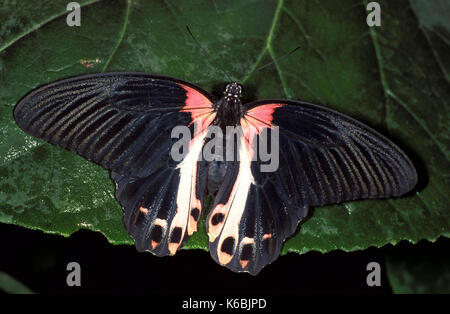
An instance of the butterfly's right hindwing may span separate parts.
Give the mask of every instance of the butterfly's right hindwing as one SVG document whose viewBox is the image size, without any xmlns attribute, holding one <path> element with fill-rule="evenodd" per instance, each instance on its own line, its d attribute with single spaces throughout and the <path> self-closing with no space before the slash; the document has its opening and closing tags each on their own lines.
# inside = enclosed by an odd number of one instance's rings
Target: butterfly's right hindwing
<svg viewBox="0 0 450 314">
<path fill-rule="evenodd" d="M 197 156 L 202 145 L 204 131 L 200 129 L 194 134 L 194 124 L 199 123 L 205 129 L 214 117 L 212 96 L 192 84 L 165 77 L 154 76 L 142 73 L 104 73 L 71 78 L 43 86 L 25 96 L 15 107 L 14 116 L 18 125 L 27 133 L 74 152 L 101 165 L 111 171 L 111 176 L 117 185 L 116 196 L 124 209 L 124 225 L 135 240 L 138 250 L 148 250 L 159 255 L 175 254 L 182 244 L 196 229 L 196 220 L 191 219 L 192 214 L 198 219 L 201 210 L 202 184 L 197 184 Z M 172 145 L 180 138 L 171 138 L 172 130 L 177 126 L 185 126 L 190 128 L 189 150 L 184 160 L 174 160 L 171 155 Z"/>
</svg>

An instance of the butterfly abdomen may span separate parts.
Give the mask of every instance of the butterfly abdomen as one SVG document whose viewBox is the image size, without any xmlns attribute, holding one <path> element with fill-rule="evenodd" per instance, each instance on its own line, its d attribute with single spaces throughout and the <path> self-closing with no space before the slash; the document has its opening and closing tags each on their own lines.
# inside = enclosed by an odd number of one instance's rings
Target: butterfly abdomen
<svg viewBox="0 0 450 314">
<path fill-rule="evenodd" d="M 223 161 L 213 161 L 209 163 L 208 171 L 207 186 L 207 188 L 208 194 L 212 195 L 216 195 L 218 189 L 222 183 L 227 169 L 227 163 Z"/>
</svg>

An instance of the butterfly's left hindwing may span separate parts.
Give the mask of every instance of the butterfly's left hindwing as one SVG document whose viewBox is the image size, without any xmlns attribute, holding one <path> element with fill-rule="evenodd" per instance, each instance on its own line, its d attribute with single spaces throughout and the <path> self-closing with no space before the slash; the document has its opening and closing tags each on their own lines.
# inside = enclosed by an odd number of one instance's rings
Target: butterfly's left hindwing
<svg viewBox="0 0 450 314">
<path fill-rule="evenodd" d="M 104 73 L 71 78 L 42 86 L 24 97 L 15 107 L 14 116 L 19 126 L 28 133 L 69 150 L 73 151 L 111 171 L 111 176 L 117 185 L 116 195 L 124 210 L 124 223 L 127 230 L 135 240 L 138 250 L 148 250 L 158 255 L 174 254 L 196 229 L 201 207 L 204 185 L 198 179 L 197 159 L 208 126 L 215 117 L 212 107 L 213 97 L 194 85 L 170 78 L 149 75 L 144 73 Z M 175 126 L 189 126 L 192 135 L 186 157 L 181 161 L 175 161 L 171 156 L 172 145 L 180 139 L 170 137 Z M 202 127 L 194 130 L 195 123 Z"/>
<path fill-rule="evenodd" d="M 240 122 L 243 130 L 239 162 L 231 163 L 235 166 L 227 168 L 224 182 L 219 189 L 218 197 L 208 217 L 207 225 L 210 242 L 211 255 L 219 263 L 235 271 L 244 271 L 255 275 L 266 265 L 275 260 L 279 255 L 283 241 L 294 233 L 299 222 L 306 217 L 310 206 L 323 205 L 364 198 L 374 198 L 398 196 L 410 191 L 417 183 L 417 174 L 410 160 L 396 145 L 372 129 L 346 116 L 323 107 L 305 103 L 281 100 L 255 102 L 245 105 L 246 113 Z M 278 126 L 278 167 L 273 171 L 261 171 L 262 162 L 256 145 L 265 131 L 265 138 L 269 139 Z"/>
</svg>

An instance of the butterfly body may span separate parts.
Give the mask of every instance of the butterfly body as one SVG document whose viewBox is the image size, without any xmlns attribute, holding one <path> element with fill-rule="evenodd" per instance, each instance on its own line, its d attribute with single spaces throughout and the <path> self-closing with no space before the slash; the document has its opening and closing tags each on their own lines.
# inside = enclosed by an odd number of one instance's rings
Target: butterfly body
<svg viewBox="0 0 450 314">
<path fill-rule="evenodd" d="M 15 107 L 14 116 L 17 123 L 25 132 L 81 155 L 109 170 L 116 185 L 116 197 L 124 211 L 124 226 L 133 239 L 139 251 L 149 251 L 159 256 L 174 255 L 196 230 L 202 216 L 204 196 L 208 193 L 215 195 L 214 203 L 204 222 L 208 233 L 210 252 L 214 260 L 234 271 L 256 274 L 279 256 L 284 240 L 295 232 L 299 222 L 307 216 L 309 207 L 367 198 L 395 197 L 410 191 L 417 183 L 417 174 L 410 160 L 396 145 L 369 127 L 347 116 L 320 106 L 292 100 L 263 100 L 245 104 L 240 101 L 242 87 L 236 83 L 229 83 L 220 101 L 194 84 L 173 78 L 142 73 L 117 72 L 79 76 L 44 85 L 26 95 Z M 275 146 L 272 150 L 280 153 L 275 168 L 264 171 L 267 162 L 255 144 L 266 137 Z M 173 158 L 173 150 L 179 139 L 172 136 L 177 125 L 189 130 L 187 153 L 180 159 Z M 201 157 L 211 141 L 210 130 L 214 125 L 223 131 L 218 145 L 213 147 L 210 160 Z M 225 140 L 227 127 L 240 127 L 242 132 L 232 135 L 240 141 L 233 141 L 231 145 Z"/>
<path fill-rule="evenodd" d="M 242 87 L 236 82 L 228 83 L 222 97 L 218 102 L 212 105 L 216 113 L 216 118 L 213 123 L 221 127 L 225 131 L 226 126 L 235 126 L 239 124 L 240 120 L 243 116 L 244 112 L 242 104 L 240 99 L 242 91 Z"/>
</svg>

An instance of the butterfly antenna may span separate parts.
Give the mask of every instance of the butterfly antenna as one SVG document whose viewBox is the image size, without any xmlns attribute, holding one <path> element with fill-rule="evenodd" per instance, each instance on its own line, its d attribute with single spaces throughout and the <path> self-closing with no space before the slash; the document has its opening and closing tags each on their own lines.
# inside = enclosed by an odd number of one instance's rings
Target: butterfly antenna
<svg viewBox="0 0 450 314">
<path fill-rule="evenodd" d="M 248 74 L 241 80 L 243 82 L 247 80 L 250 75 L 265 68 L 274 64 L 278 61 L 292 54 L 301 48 L 299 45 L 298 47 L 297 47 L 285 54 L 279 57 L 264 65 L 254 70 L 253 70 Z"/>
<path fill-rule="evenodd" d="M 188 32 L 194 41 L 198 46 L 206 57 L 212 62 L 210 58 L 208 57 L 210 56 L 208 52 L 202 46 L 194 36 L 191 31 L 188 25 L 186 25 L 186 28 Z M 237 80 L 232 79 L 222 67 L 218 66 L 218 64 L 216 63 L 214 63 L 215 67 L 221 70 L 226 77 L 229 81 L 229 82 L 233 82 Z"/>
</svg>

